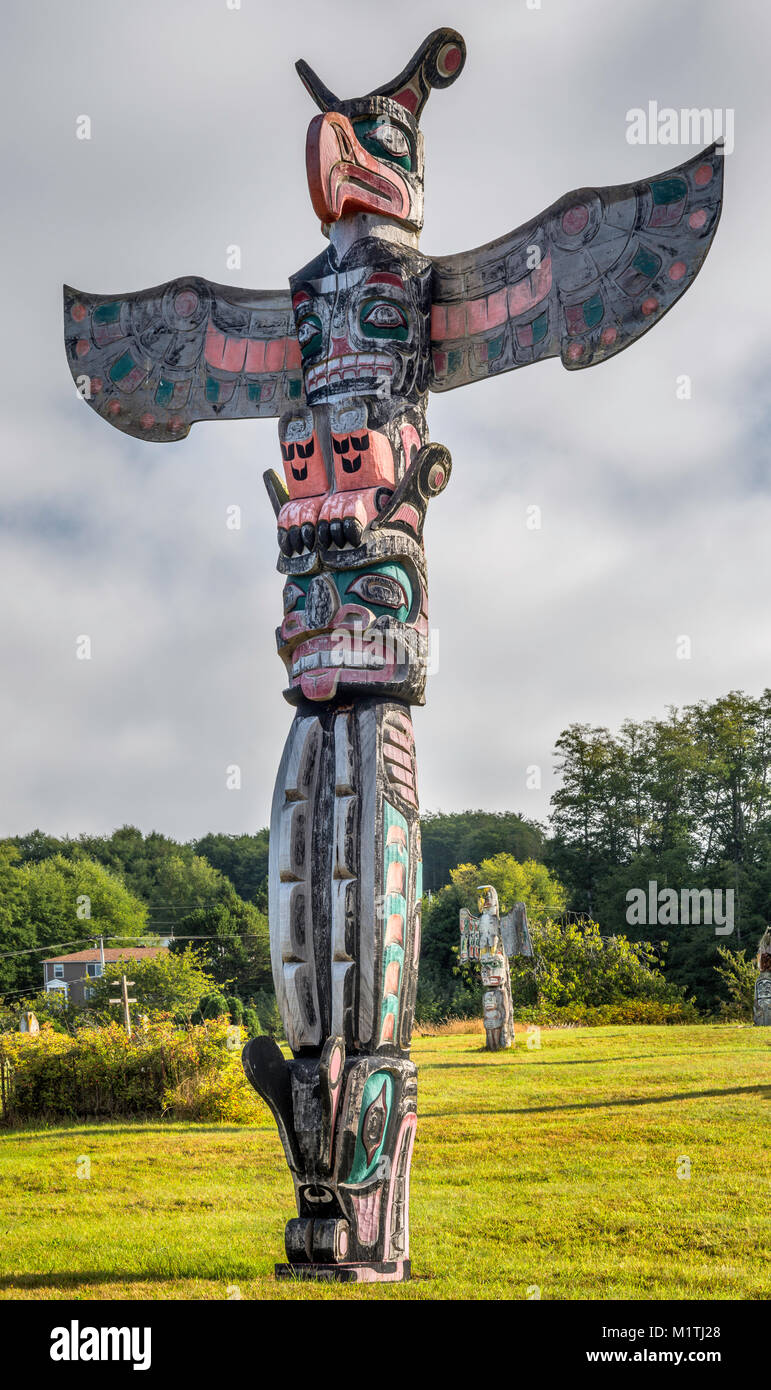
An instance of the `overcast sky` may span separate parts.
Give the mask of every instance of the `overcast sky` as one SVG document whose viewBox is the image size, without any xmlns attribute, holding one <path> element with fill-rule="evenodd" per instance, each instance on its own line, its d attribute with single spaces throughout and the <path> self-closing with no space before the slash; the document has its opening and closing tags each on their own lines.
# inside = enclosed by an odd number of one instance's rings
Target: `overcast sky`
<svg viewBox="0 0 771 1390">
<path fill-rule="evenodd" d="M 4 291 L 0 647 L 3 654 L 0 834 L 106 832 L 125 822 L 186 839 L 212 830 L 251 831 L 266 823 L 276 768 L 291 717 L 273 635 L 282 608 L 273 516 L 260 475 L 280 460 L 275 421 L 199 423 L 181 444 L 149 445 L 112 430 L 76 399 L 62 344 L 60 282 L 98 293 L 138 290 L 186 273 L 256 288 L 277 288 L 324 246 L 305 186 L 304 137 L 315 110 L 292 66 L 303 55 L 333 90 L 352 98 L 393 77 L 432 27 L 451 23 L 465 35 L 469 60 L 455 86 L 432 94 L 421 122 L 426 141 L 426 253 L 458 252 L 508 232 L 573 187 L 630 181 L 666 170 L 695 149 L 629 145 L 626 112 L 642 105 L 733 109 L 736 151 L 727 159 L 724 216 L 701 275 L 676 308 L 637 345 L 591 371 L 567 373 L 556 359 L 430 399 L 430 433 L 453 452 L 452 484 L 430 508 L 425 538 L 439 663 L 416 721 L 422 809 L 497 808 L 544 818 L 553 786 L 553 744 L 572 720 L 610 725 L 739 688 L 756 694 L 768 683 L 771 496 L 768 389 L 771 343 L 767 271 L 770 8 L 761 0 L 548 0 L 531 10 L 524 0 L 244 1 L 234 10 L 223 0 L 5 0 L 2 151 Z M 241 271 L 226 270 L 226 247 L 242 246 Z M 76 140 L 76 118 L 91 117 L 92 140 Z M 76 660 L 76 638 L 91 637 L 92 660 Z M 241 791 L 226 789 L 229 764 L 242 767 Z M 242 530 L 227 529 L 226 508 L 241 505 Z M 526 789 L 526 768 L 542 768 L 542 790 Z M 692 399 L 677 400 L 676 379 L 691 376 Z M 692 659 L 677 659 L 677 637 L 691 637 Z M 542 508 L 541 530 L 526 528 L 531 505 Z"/>
</svg>

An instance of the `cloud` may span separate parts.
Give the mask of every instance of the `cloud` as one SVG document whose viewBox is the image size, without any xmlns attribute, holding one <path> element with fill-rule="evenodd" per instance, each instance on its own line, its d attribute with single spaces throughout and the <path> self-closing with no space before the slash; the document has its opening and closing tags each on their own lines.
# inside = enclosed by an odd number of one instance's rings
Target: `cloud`
<svg viewBox="0 0 771 1390">
<path fill-rule="evenodd" d="M 398 70 L 429 28 L 448 20 L 444 5 L 397 3 L 384 12 L 349 0 L 323 8 L 304 0 L 278 10 L 244 0 L 240 9 L 179 0 L 109 8 L 89 0 L 78 7 L 12 5 L 5 85 L 17 121 L 3 123 L 6 259 L 2 496 L 3 799 L 0 832 L 107 830 L 126 821 L 180 836 L 264 825 L 290 714 L 273 636 L 281 605 L 273 518 L 260 477 L 279 457 L 274 427 L 264 422 L 195 427 L 187 440 L 169 448 L 137 442 L 103 426 L 75 397 L 61 346 L 61 281 L 99 292 L 143 288 L 184 272 L 266 288 L 280 285 L 323 244 L 305 190 L 302 142 L 313 110 L 291 64 L 304 55 L 332 87 L 368 89 Z M 491 806 L 547 814 L 554 740 L 573 719 L 612 725 L 736 687 L 756 691 L 768 681 L 769 515 L 767 373 L 771 344 L 764 290 L 768 15 L 756 6 L 737 16 L 716 0 L 685 6 L 545 3 L 542 10 L 482 0 L 449 16 L 466 35 L 470 60 L 458 85 L 432 96 L 423 119 L 427 153 L 425 250 L 439 254 L 477 245 L 515 227 L 569 188 L 646 177 L 690 152 L 627 145 L 625 111 L 655 98 L 662 104 L 736 107 L 736 151 L 727 164 L 725 213 L 713 249 L 690 293 L 648 337 L 597 371 L 567 373 L 555 362 L 431 399 L 430 431 L 453 452 L 452 484 L 430 509 L 427 530 L 432 624 L 439 632 L 439 666 L 416 722 L 423 807 Z M 92 116 L 93 140 L 75 141 L 75 117 Z M 242 246 L 242 271 L 226 271 L 225 247 Z M 541 791 L 525 789 L 525 768 L 543 768 Z M 91 635 L 92 661 L 76 660 L 76 638 Z M 242 790 L 226 789 L 226 767 L 242 766 Z M 676 378 L 692 377 L 692 400 L 677 400 Z M 691 661 L 676 659 L 679 635 L 692 636 Z M 242 507 L 242 529 L 226 528 L 226 507 Z M 541 508 L 541 529 L 526 526 L 531 505 Z"/>
</svg>

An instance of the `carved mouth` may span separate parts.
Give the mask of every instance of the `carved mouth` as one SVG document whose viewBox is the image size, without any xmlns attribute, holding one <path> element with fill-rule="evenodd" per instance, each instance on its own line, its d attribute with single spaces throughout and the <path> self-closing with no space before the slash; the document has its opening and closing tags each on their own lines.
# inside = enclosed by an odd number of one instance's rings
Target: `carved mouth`
<svg viewBox="0 0 771 1390">
<path fill-rule="evenodd" d="M 306 697 L 312 699 L 329 699 L 335 694 L 339 683 L 376 683 L 393 679 L 396 662 L 387 659 L 381 654 L 364 646 L 358 646 L 352 651 L 331 632 L 299 644 L 291 655 L 291 689 L 300 688 Z"/>
<path fill-rule="evenodd" d="M 397 218 L 407 213 L 407 201 L 403 188 L 399 187 L 383 176 L 356 163 L 342 161 L 331 170 L 330 181 L 331 202 L 338 218 L 342 213 L 346 204 L 354 200 L 363 205 L 362 210 L 393 214 Z"/>
<path fill-rule="evenodd" d="M 347 390 L 354 384 L 366 383 L 375 386 L 384 385 L 393 377 L 394 361 L 389 355 L 377 352 L 363 352 L 329 358 L 305 371 L 306 395 L 325 389 L 332 392 Z"/>
</svg>

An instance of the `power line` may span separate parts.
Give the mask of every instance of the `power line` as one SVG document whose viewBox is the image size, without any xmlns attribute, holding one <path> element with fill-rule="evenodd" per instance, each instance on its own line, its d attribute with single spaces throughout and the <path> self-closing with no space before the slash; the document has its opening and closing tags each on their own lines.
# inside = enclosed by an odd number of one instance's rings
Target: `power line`
<svg viewBox="0 0 771 1390">
<path fill-rule="evenodd" d="M 91 939 L 91 933 L 82 937 L 70 939 L 70 940 L 58 943 L 52 943 L 34 948 L 25 948 L 13 951 L 0 953 L 0 959 L 10 958 L 15 956 L 53 950 L 63 946 L 76 944 L 82 941 Z"/>
</svg>

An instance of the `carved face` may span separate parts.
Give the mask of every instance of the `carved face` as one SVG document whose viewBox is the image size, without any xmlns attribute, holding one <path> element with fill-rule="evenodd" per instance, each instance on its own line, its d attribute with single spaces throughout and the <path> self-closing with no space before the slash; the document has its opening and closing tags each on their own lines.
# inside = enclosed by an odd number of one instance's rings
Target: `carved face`
<svg viewBox="0 0 771 1390">
<path fill-rule="evenodd" d="M 385 98 L 344 103 L 344 110 L 329 111 L 311 121 L 306 142 L 306 162 L 309 190 L 314 209 L 325 227 L 356 212 L 369 213 L 398 222 L 412 230 L 420 231 L 423 218 L 423 145 L 415 120 L 403 106 Z"/>
<path fill-rule="evenodd" d="M 490 989 L 501 987 L 505 981 L 505 958 L 499 951 L 488 954 L 480 953 L 480 974 L 483 987 Z"/>
<path fill-rule="evenodd" d="M 420 699 L 425 681 L 426 642 L 425 635 L 425 590 L 416 566 L 405 556 L 370 562 L 353 569 L 323 569 L 320 574 L 287 576 L 284 591 L 285 618 L 277 633 L 278 650 L 285 663 L 289 679 L 288 699 L 327 700 L 347 691 L 369 694 L 385 693 Z"/>
<path fill-rule="evenodd" d="M 428 263 L 416 253 L 395 253 L 380 240 L 359 241 L 337 267 L 332 249 L 291 280 L 296 331 L 301 351 L 307 404 L 311 407 L 337 401 L 345 397 L 366 397 L 399 403 L 414 403 L 426 388 L 429 362 L 430 274 Z"/>
<path fill-rule="evenodd" d="M 485 1028 L 489 1030 L 496 1029 L 503 1027 L 505 1020 L 505 1007 L 502 992 L 498 989 L 488 989 L 483 994 L 483 1017 Z"/>
</svg>

